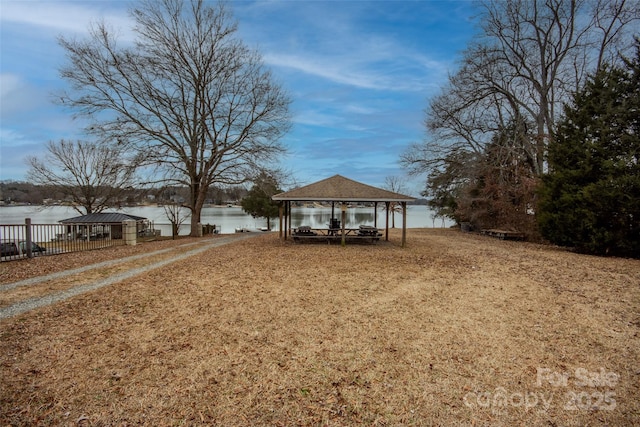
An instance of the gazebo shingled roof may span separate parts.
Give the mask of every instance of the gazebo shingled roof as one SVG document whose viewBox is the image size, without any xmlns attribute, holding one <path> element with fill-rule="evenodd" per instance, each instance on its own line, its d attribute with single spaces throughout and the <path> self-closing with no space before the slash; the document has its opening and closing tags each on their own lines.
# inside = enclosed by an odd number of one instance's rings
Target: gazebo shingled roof
<svg viewBox="0 0 640 427">
<path fill-rule="evenodd" d="M 281 238 L 287 240 L 287 222 L 290 227 L 290 202 L 295 201 L 312 201 L 337 202 L 343 203 L 348 202 L 384 202 L 387 206 L 391 203 L 401 203 L 403 213 L 402 246 L 406 243 L 406 203 L 416 200 L 412 197 L 408 196 L 361 183 L 344 177 L 338 174 L 328 178 L 290 191 L 277 194 L 272 196 L 272 200 L 282 202 L 280 213 L 280 228 Z M 385 240 L 388 240 L 388 208 Z M 344 226 L 342 234 L 344 240 Z"/>
<path fill-rule="evenodd" d="M 356 202 L 407 202 L 414 201 L 415 198 L 375 187 L 352 180 L 339 175 L 328 178 L 290 191 L 277 194 L 271 197 L 275 201 L 317 201 Z"/>
</svg>

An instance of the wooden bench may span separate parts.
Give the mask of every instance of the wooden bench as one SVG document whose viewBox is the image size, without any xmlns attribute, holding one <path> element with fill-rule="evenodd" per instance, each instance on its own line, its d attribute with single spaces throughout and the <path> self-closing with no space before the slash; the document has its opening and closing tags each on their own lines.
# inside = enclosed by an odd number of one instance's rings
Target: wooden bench
<svg viewBox="0 0 640 427">
<path fill-rule="evenodd" d="M 293 235 L 296 236 L 307 236 L 305 237 L 317 236 L 317 233 L 312 230 L 311 227 L 307 226 L 301 226 L 296 229 L 294 229 Z"/>
<path fill-rule="evenodd" d="M 502 240 L 525 240 L 525 234 L 519 232 L 506 230 L 494 229 L 481 229 L 481 234 L 501 239 Z"/>
</svg>

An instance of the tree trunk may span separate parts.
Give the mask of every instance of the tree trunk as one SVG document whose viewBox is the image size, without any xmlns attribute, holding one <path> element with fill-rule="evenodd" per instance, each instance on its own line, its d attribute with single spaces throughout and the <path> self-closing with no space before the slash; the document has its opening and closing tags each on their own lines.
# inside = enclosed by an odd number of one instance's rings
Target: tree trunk
<svg viewBox="0 0 640 427">
<path fill-rule="evenodd" d="M 538 176 L 542 176 L 544 169 L 544 163 L 546 151 L 548 135 L 545 134 L 545 121 L 544 117 L 541 113 L 537 118 L 537 128 L 536 155 L 536 173 Z"/>
<path fill-rule="evenodd" d="M 200 225 L 201 221 L 201 212 L 207 192 L 207 188 L 204 186 L 196 185 L 192 185 L 192 192 L 191 196 L 192 200 L 191 209 L 191 227 L 190 236 L 195 237 L 200 237 L 202 234 L 202 229 Z"/>
<path fill-rule="evenodd" d="M 190 236 L 195 237 L 199 237 L 201 234 L 200 220 L 201 216 L 201 209 L 194 209 L 192 210 L 191 221 L 191 227 Z"/>
</svg>

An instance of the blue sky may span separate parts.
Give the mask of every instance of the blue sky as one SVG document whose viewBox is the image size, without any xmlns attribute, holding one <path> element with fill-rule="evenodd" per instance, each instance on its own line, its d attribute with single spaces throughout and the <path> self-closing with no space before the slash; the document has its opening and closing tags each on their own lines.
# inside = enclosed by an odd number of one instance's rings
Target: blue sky
<svg viewBox="0 0 640 427">
<path fill-rule="evenodd" d="M 232 11 L 239 24 L 239 34 L 247 44 L 258 49 L 275 76 L 292 96 L 293 128 L 283 140 L 289 151 L 282 164 L 300 184 L 307 184 L 338 173 L 371 185 L 383 186 L 386 176 L 405 176 L 398 162 L 399 156 L 410 143 L 422 140 L 424 112 L 430 97 L 438 93 L 448 74 L 455 71 L 460 54 L 476 32 L 474 3 L 466 0 L 400 1 L 272 1 L 230 1 Z M 65 61 L 64 53 L 57 43 L 57 36 L 84 38 L 91 22 L 105 20 L 126 40 L 132 37 L 128 1 L 26 1 L 0 0 L 0 180 L 24 180 L 27 167 L 24 157 L 43 153 L 46 141 L 82 138 L 81 123 L 72 119 L 70 112 L 52 103 L 53 94 L 67 84 L 59 78 L 58 69 Z M 406 192 L 417 196 L 421 188 L 421 179 L 407 180 Z"/>
</svg>

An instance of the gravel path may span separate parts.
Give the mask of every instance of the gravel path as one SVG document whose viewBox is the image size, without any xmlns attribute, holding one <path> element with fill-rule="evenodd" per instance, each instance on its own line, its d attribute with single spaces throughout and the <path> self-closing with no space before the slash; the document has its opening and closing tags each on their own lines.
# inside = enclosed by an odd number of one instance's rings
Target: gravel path
<svg viewBox="0 0 640 427">
<path fill-rule="evenodd" d="M 39 297 L 30 298 L 0 309 L 0 320 L 18 315 L 28 311 L 62 301 L 80 294 L 107 286 L 184 259 L 209 249 L 256 236 L 263 235 L 263 233 L 246 233 L 241 235 L 235 235 L 218 239 L 204 243 L 196 242 L 124 258 L 106 261 L 77 268 L 54 273 L 48 275 L 35 277 L 7 284 L 0 285 L 0 292 L 7 291 L 18 287 L 31 285 L 61 278 L 86 271 L 153 256 L 174 251 L 184 251 L 185 247 L 203 245 L 180 253 L 174 257 L 141 267 L 131 269 L 104 279 L 87 283 L 62 291 Z"/>
</svg>

